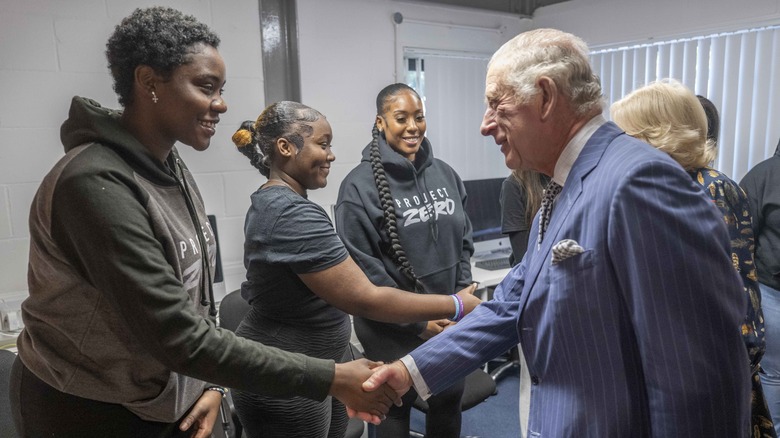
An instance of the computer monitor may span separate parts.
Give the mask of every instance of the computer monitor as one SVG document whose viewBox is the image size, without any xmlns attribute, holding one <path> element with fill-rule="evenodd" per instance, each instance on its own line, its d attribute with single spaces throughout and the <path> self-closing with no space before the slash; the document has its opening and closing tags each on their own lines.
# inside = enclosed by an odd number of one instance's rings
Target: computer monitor
<svg viewBox="0 0 780 438">
<path fill-rule="evenodd" d="M 465 210 L 472 224 L 475 249 L 475 257 L 480 255 L 498 250 L 503 251 L 511 251 L 511 246 L 508 237 L 501 233 L 502 218 L 501 214 L 500 195 L 503 182 L 506 177 L 475 180 L 469 180 L 463 181 L 467 195 Z"/>
</svg>

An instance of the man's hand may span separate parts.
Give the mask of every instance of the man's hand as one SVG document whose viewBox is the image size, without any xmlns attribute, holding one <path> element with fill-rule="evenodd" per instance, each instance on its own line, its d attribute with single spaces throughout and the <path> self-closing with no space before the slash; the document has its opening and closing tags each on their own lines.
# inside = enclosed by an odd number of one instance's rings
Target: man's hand
<svg viewBox="0 0 780 438">
<path fill-rule="evenodd" d="M 213 426 L 218 414 L 222 399 L 221 393 L 216 391 L 206 390 L 196 402 L 182 421 L 179 427 L 180 430 L 184 431 L 191 430 L 191 438 L 206 438 L 211 436 Z"/>
<path fill-rule="evenodd" d="M 440 319 L 442 320 L 428 321 L 427 325 L 423 332 L 418 335 L 422 340 L 427 340 L 442 332 L 446 328 L 450 326 L 455 324 L 454 322 L 446 319 Z"/>
<path fill-rule="evenodd" d="M 396 361 L 391 364 L 377 367 L 374 372 L 362 385 L 362 389 L 370 393 L 377 391 L 386 391 L 389 387 L 395 394 L 395 404 L 401 407 L 401 397 L 412 387 L 412 380 L 410 375 L 404 364 L 400 361 Z M 347 404 L 347 410 L 350 417 L 359 417 L 365 421 L 369 414 L 355 406 Z M 373 424 L 380 424 L 376 422 Z"/>
<path fill-rule="evenodd" d="M 373 370 L 383 364 L 365 359 L 359 359 L 354 361 L 336 365 L 335 377 L 329 393 L 347 405 L 350 416 L 357 416 L 364 421 L 376 424 L 380 423 L 392 404 L 400 404 L 400 396 L 392 389 L 386 385 L 378 385 L 370 392 L 364 390 L 362 386 L 367 379 L 373 374 Z"/>
</svg>

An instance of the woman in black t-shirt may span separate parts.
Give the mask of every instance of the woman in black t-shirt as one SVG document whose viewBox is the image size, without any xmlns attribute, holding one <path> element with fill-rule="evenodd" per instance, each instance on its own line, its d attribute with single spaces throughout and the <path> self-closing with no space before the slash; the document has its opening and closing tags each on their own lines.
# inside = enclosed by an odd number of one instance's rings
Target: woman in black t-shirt
<svg viewBox="0 0 780 438">
<path fill-rule="evenodd" d="M 502 217 L 502 233 L 508 235 L 512 249 L 512 253 L 509 263 L 513 266 L 521 261 L 527 249 L 530 228 L 535 215 L 540 208 L 543 190 L 549 181 L 549 177 L 533 170 L 516 170 L 503 181 L 500 198 Z"/>
<path fill-rule="evenodd" d="M 248 279 L 242 284 L 242 296 L 253 306 L 236 331 L 239 335 L 287 350 L 339 361 L 347 354 L 351 330 L 347 312 L 385 321 L 407 322 L 463 316 L 480 302 L 473 294 L 474 286 L 468 287 L 451 296 L 421 295 L 373 285 L 349 256 L 323 208 L 307 199 L 307 191 L 325 187 L 331 164 L 336 159 L 331 149 L 332 131 L 327 119 L 318 111 L 296 102 L 278 102 L 265 109 L 255 122 L 245 122 L 233 137 L 234 144 L 268 180 L 255 192 L 245 222 L 245 264 Z M 344 406 L 334 398 L 318 402 L 302 398 L 278 399 L 237 391 L 234 399 L 241 422 L 250 437 L 270 436 L 343 437 L 348 419 Z"/>
</svg>

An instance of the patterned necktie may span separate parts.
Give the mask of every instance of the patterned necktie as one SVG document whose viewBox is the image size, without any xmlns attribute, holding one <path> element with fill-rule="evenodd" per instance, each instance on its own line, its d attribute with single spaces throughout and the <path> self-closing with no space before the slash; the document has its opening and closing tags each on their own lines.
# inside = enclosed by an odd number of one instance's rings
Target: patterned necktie
<svg viewBox="0 0 780 438">
<path fill-rule="evenodd" d="M 554 200 L 562 190 L 562 186 L 551 180 L 550 181 L 544 191 L 540 209 L 541 213 L 539 223 L 539 232 L 537 245 L 541 245 L 542 240 L 549 224 Z"/>
</svg>

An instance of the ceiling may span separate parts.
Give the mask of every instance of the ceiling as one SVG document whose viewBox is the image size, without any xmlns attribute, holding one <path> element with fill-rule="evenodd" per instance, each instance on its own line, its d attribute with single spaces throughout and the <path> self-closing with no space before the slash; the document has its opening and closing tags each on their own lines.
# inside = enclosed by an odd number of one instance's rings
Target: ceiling
<svg viewBox="0 0 780 438">
<path fill-rule="evenodd" d="M 534 12 L 537 8 L 567 1 L 569 0 L 412 0 L 424 3 L 432 3 L 472 8 L 520 15 L 526 17 L 532 17 Z"/>
</svg>

